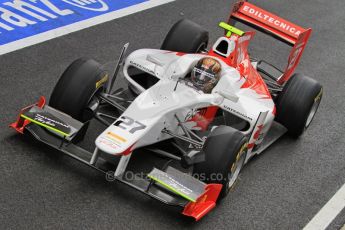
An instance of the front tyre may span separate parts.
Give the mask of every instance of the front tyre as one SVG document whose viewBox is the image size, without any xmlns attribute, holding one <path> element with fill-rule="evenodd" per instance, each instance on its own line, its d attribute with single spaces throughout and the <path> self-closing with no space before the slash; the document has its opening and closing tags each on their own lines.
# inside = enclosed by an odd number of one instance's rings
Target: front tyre
<svg viewBox="0 0 345 230">
<path fill-rule="evenodd" d="M 217 183 L 223 185 L 219 198 L 224 198 L 235 185 L 240 172 L 244 165 L 247 151 L 247 138 L 239 131 L 227 126 L 220 126 L 215 128 L 208 137 L 204 145 L 203 150 L 205 157 L 205 161 L 201 163 L 195 164 L 193 172 L 194 175 L 206 183 Z"/>
<path fill-rule="evenodd" d="M 191 21 L 186 19 L 182 19 L 173 25 L 172 29 L 168 33 L 161 47 L 162 50 L 166 50 L 178 52 L 191 53 L 199 53 L 207 48 L 208 43 L 209 39 L 209 35 L 207 31 L 197 24 Z"/>
<path fill-rule="evenodd" d="M 81 58 L 73 62 L 64 72 L 57 83 L 51 95 L 49 103 L 50 106 L 63 112 L 82 122 L 89 120 L 91 117 L 84 112 L 95 93 L 105 88 L 108 80 L 108 73 L 102 69 L 100 64 L 94 60 Z"/>
<path fill-rule="evenodd" d="M 277 112 L 276 120 L 287 128 L 289 135 L 296 138 L 303 134 L 303 133 L 310 125 L 316 113 L 322 98 L 323 93 L 323 89 L 321 85 L 315 80 L 311 78 L 305 76 L 301 74 L 294 74 L 288 81 L 284 87 L 282 92 L 278 96 L 276 104 Z"/>
</svg>

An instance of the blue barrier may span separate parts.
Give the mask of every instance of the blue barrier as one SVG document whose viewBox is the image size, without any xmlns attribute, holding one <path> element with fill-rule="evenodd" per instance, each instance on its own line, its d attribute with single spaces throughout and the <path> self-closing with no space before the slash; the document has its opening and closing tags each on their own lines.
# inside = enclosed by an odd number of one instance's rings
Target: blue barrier
<svg viewBox="0 0 345 230">
<path fill-rule="evenodd" d="M 79 22 L 116 11 L 145 2 L 150 0 L 0 0 L 0 46 L 35 35 Z"/>
</svg>

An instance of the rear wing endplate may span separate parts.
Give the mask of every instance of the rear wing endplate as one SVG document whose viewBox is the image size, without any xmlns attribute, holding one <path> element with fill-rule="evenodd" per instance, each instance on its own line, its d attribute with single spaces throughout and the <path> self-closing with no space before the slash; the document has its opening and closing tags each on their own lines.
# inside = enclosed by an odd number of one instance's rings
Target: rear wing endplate
<svg viewBox="0 0 345 230">
<path fill-rule="evenodd" d="M 247 2 L 247 0 L 241 0 L 235 4 L 230 15 L 229 21 L 229 25 L 231 19 L 241 22 L 260 31 L 268 34 L 292 46 L 293 46 L 289 56 L 288 63 L 283 75 L 276 81 L 280 84 L 282 84 L 288 80 L 291 76 L 295 70 L 299 62 L 306 45 L 311 34 L 312 30 L 311 28 L 305 29 L 286 20 L 281 18 L 278 16 L 256 6 Z"/>
</svg>

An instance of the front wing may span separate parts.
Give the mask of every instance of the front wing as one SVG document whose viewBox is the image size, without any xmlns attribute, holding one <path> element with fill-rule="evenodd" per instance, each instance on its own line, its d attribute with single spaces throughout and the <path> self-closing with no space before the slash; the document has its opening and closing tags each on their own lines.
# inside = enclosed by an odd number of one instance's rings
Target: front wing
<svg viewBox="0 0 345 230">
<path fill-rule="evenodd" d="M 205 184 L 189 175 L 171 167 L 165 167 L 161 170 L 155 168 L 144 178 L 136 176 L 129 178 L 126 177 L 126 171 L 123 165 L 127 165 L 131 154 L 125 153 L 121 158 L 119 164 L 116 168 L 109 168 L 109 164 L 105 164 L 105 160 L 99 157 L 97 149 L 92 153 L 76 145 L 84 136 L 88 123 L 82 123 L 65 114 L 45 105 L 45 98 L 41 97 L 38 103 L 32 105 L 22 109 L 16 122 L 9 125 L 22 135 L 26 131 L 39 141 L 46 144 L 59 151 L 88 166 L 104 174 L 109 177 L 128 185 L 133 188 L 168 205 L 179 207 L 183 209 L 182 214 L 199 220 L 216 206 L 216 202 L 222 187 L 220 184 Z"/>
</svg>

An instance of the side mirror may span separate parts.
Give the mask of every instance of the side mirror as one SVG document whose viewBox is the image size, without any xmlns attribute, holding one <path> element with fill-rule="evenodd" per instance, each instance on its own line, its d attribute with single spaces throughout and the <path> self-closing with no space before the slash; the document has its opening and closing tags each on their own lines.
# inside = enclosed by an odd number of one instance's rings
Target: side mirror
<svg viewBox="0 0 345 230">
<path fill-rule="evenodd" d="M 222 89 L 222 90 L 215 92 L 221 95 L 223 97 L 236 103 L 238 102 L 239 98 L 238 96 L 231 92 L 232 91 Z"/>
</svg>

